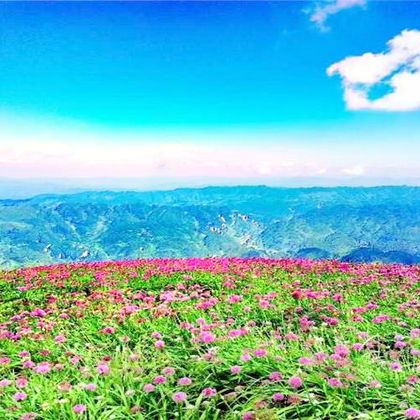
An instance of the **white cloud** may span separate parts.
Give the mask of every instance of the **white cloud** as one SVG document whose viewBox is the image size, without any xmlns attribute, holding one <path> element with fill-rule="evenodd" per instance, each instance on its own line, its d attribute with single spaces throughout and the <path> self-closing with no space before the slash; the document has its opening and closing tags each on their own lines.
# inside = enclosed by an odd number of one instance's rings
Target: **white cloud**
<svg viewBox="0 0 420 420">
<path fill-rule="evenodd" d="M 364 142 L 363 137 L 372 141 L 373 131 L 343 132 L 292 132 L 251 130 L 241 131 L 125 131 L 76 126 L 52 121 L 30 125 L 26 119 L 16 121 L 0 116 L 0 177 L 19 178 L 82 178 L 87 179 L 100 178 L 185 179 L 187 184 L 199 179 L 215 180 L 214 183 L 220 183 L 220 178 L 240 183 L 255 179 L 260 180 L 319 176 L 323 177 L 362 176 L 380 177 L 385 176 L 418 176 L 419 170 L 416 158 L 418 146 L 405 147 L 392 140 L 397 136 L 393 131 L 381 135 L 381 148 L 379 154 L 377 145 Z M 411 145 L 411 139 L 400 137 L 402 143 Z"/>
<path fill-rule="evenodd" d="M 359 165 L 357 165 L 355 166 L 350 168 L 346 168 L 342 170 L 342 172 L 344 175 L 353 176 L 359 176 L 363 175 L 365 171 L 363 167 Z"/>
<path fill-rule="evenodd" d="M 311 12 L 310 20 L 318 26 L 322 30 L 328 30 L 328 27 L 326 26 L 326 22 L 329 16 L 333 15 L 343 10 L 351 8 L 357 6 L 363 6 L 366 4 L 366 0 L 333 0 L 321 3 L 317 3 L 314 8 Z"/>
<path fill-rule="evenodd" d="M 337 74 L 341 76 L 344 90 L 344 98 L 348 109 L 355 110 L 410 111 L 420 109 L 420 30 L 404 30 L 387 43 L 387 51 L 379 53 L 366 53 L 362 55 L 349 57 L 331 65 L 326 71 L 329 76 Z M 373 87 L 382 87 L 390 91 L 377 98 L 369 98 Z"/>
</svg>

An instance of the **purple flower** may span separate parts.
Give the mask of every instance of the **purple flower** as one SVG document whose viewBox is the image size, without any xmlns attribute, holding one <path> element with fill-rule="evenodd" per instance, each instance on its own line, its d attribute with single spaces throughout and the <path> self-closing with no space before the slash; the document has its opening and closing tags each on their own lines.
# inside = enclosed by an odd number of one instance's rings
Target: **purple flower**
<svg viewBox="0 0 420 420">
<path fill-rule="evenodd" d="M 420 410 L 415 408 L 408 408 L 405 412 L 404 414 L 406 418 L 413 419 L 420 419 Z"/>
<path fill-rule="evenodd" d="M 187 400 L 187 394 L 184 392 L 177 392 L 173 394 L 172 399 L 174 402 L 178 404 L 183 402 Z"/>
<path fill-rule="evenodd" d="M 299 388 L 303 385 L 303 381 L 300 377 L 294 376 L 295 377 L 291 377 L 288 382 L 289 386 L 295 389 Z"/>
<path fill-rule="evenodd" d="M 74 406 L 73 407 L 73 411 L 77 414 L 81 414 L 85 412 L 86 410 L 86 406 L 82 404 L 78 404 Z"/>
<path fill-rule="evenodd" d="M 204 388 L 202 391 L 202 395 L 205 397 L 213 397 L 217 393 L 216 389 L 207 387 L 209 388 Z"/>
<path fill-rule="evenodd" d="M 27 398 L 27 394 L 24 392 L 18 392 L 14 394 L 14 398 L 17 402 L 25 400 Z"/>
</svg>

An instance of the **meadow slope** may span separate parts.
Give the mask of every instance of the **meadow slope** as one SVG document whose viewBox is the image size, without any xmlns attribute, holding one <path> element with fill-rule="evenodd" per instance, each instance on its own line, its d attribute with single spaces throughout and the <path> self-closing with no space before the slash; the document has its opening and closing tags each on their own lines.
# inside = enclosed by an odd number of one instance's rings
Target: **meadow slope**
<svg viewBox="0 0 420 420">
<path fill-rule="evenodd" d="M 420 418 L 420 371 L 419 266 L 375 264 L 357 264 L 329 261 L 210 258 L 206 259 L 157 259 L 106 263 L 72 264 L 19 269 L 0 273 L 0 419 L 7 419 L 200 419 L 389 419 Z"/>
</svg>

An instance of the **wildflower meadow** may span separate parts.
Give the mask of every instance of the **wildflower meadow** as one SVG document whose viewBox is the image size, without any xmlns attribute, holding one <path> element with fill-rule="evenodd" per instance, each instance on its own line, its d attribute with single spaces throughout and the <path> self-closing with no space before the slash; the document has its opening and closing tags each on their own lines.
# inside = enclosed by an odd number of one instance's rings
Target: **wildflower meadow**
<svg viewBox="0 0 420 420">
<path fill-rule="evenodd" d="M 420 419 L 420 367 L 419 266 L 376 264 L 355 264 L 330 261 L 209 258 L 205 259 L 165 259 L 57 265 L 0 272 L 0 419 L 198 419 Z"/>
</svg>

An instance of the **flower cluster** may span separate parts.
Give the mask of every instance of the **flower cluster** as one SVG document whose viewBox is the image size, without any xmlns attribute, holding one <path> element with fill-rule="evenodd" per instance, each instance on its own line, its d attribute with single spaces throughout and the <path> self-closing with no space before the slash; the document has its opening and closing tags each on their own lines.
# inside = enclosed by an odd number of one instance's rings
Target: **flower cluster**
<svg viewBox="0 0 420 420">
<path fill-rule="evenodd" d="M 419 395 L 420 373 L 419 266 L 354 264 L 332 261 L 209 258 L 205 259 L 161 259 L 62 265 L 21 269 L 0 273 L 0 419 L 139 418 L 211 418 L 242 419 L 273 418 L 353 418 L 355 412 L 367 417 L 420 419 Z"/>
</svg>

